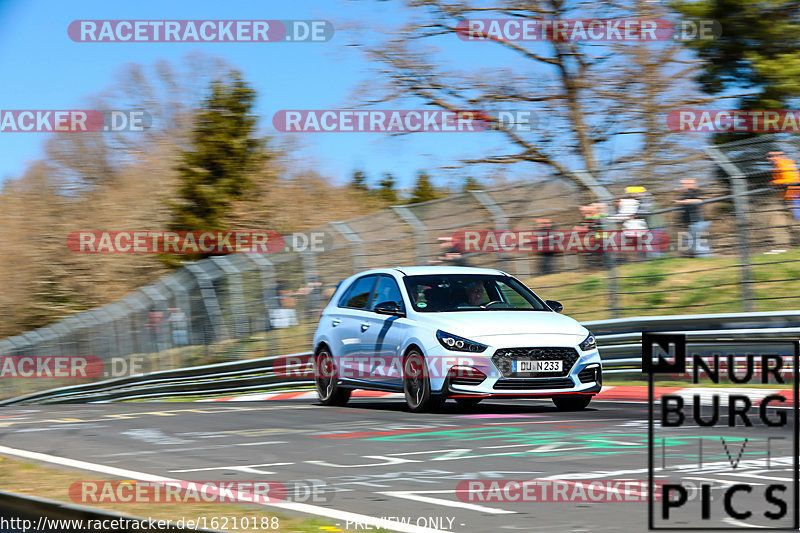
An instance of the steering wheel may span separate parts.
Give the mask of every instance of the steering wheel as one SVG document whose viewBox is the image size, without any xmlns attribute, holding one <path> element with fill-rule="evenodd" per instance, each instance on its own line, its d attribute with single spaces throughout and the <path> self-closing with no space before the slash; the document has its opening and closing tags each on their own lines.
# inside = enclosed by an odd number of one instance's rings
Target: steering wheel
<svg viewBox="0 0 800 533">
<path fill-rule="evenodd" d="M 491 308 L 497 304 L 505 304 L 507 303 L 499 300 L 493 300 L 495 301 L 491 301 L 485 304 L 483 307 L 488 309 Z"/>
</svg>

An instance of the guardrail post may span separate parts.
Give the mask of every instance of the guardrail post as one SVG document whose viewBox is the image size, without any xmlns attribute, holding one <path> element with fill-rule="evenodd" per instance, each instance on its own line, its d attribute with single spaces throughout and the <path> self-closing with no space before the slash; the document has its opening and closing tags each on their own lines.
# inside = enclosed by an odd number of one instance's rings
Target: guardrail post
<svg viewBox="0 0 800 533">
<path fill-rule="evenodd" d="M 731 183 L 734 203 L 738 250 L 740 263 L 740 279 L 741 295 L 744 305 L 744 311 L 749 312 L 753 311 L 752 274 L 750 267 L 750 259 L 748 237 L 748 222 L 749 204 L 747 196 L 747 184 L 746 177 L 735 164 L 730 161 L 717 147 L 706 147 L 706 151 L 709 155 L 727 174 Z"/>
</svg>

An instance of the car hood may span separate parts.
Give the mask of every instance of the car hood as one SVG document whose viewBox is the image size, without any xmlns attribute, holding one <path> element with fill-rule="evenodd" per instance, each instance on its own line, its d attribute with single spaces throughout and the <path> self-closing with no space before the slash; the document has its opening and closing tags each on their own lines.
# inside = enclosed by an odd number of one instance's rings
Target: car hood
<svg viewBox="0 0 800 533">
<path fill-rule="evenodd" d="M 456 312 L 435 313 L 425 314 L 423 320 L 434 326 L 447 332 L 470 339 L 477 340 L 481 338 L 508 335 L 544 334 L 551 335 L 569 335 L 581 338 L 576 342 L 581 342 L 589 332 L 582 325 L 572 318 L 553 312 L 525 311 L 460 311 Z"/>
</svg>

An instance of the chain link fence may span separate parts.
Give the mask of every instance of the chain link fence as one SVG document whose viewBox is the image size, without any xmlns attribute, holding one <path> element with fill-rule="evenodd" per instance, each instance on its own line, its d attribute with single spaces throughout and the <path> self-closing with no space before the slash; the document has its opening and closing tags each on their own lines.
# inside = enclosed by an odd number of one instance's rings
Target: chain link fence
<svg viewBox="0 0 800 533">
<path fill-rule="evenodd" d="M 191 263 L 117 301 L 64 319 L 53 324 L 0 341 L 0 356 L 88 356 L 102 361 L 104 372 L 95 379 L 195 365 L 306 351 L 320 313 L 341 279 L 364 269 L 402 265 L 459 263 L 502 269 L 520 278 L 545 298 L 563 301 L 566 313 L 582 321 L 627 316 L 794 309 L 800 296 L 800 209 L 788 186 L 772 184 L 777 172 L 768 155 L 776 151 L 797 162 L 800 152 L 797 139 L 768 136 L 708 148 L 708 157 L 646 182 L 654 205 L 639 216 L 649 228 L 663 230 L 670 238 L 670 248 L 657 252 L 592 254 L 580 253 L 491 252 L 455 254 L 448 239 L 460 230 L 524 231 L 546 224 L 554 230 L 573 231 L 586 221 L 580 206 L 594 204 L 604 231 L 622 228 L 620 198 L 628 197 L 627 188 L 643 186 L 637 179 L 617 179 L 605 185 L 607 196 L 600 200 L 566 180 L 544 180 L 481 191 L 471 191 L 424 203 L 394 207 L 311 230 L 325 234 L 325 249 L 271 254 L 230 254 Z M 2 398 L 54 387 L 52 379 L 2 379 Z M 696 178 L 694 215 L 688 214 L 680 179 Z M 59 380 L 57 385 L 82 384 L 85 380 Z"/>
</svg>

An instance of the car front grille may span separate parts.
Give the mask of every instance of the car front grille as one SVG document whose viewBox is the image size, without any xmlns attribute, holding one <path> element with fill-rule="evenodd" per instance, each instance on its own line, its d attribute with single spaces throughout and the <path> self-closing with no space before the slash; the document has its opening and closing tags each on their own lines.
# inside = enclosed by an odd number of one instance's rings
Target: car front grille
<svg viewBox="0 0 800 533">
<path fill-rule="evenodd" d="M 539 379 L 515 379 L 507 380 L 501 379 L 496 382 L 493 388 L 496 390 L 523 390 L 528 389 L 532 390 L 572 388 L 574 385 L 570 378 L 541 378 Z"/>
<path fill-rule="evenodd" d="M 521 348 L 506 348 L 496 350 L 492 358 L 492 362 L 504 378 L 512 377 L 517 378 L 541 378 L 564 377 L 568 375 L 571 369 L 578 360 L 580 356 L 574 348 L 562 347 L 525 347 Z M 563 360 L 561 373 L 549 372 L 545 373 L 525 372 L 513 373 L 511 362 L 515 360 Z"/>
</svg>

